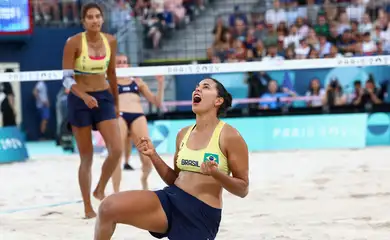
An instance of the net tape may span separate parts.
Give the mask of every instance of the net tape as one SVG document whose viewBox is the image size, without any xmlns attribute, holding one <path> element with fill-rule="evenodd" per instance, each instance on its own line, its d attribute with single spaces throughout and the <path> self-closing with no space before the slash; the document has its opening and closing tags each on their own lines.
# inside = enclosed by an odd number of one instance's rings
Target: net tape
<svg viewBox="0 0 390 240">
<path fill-rule="evenodd" d="M 228 63 L 210 64 L 193 64 L 169 66 L 138 67 L 122 68 L 115 69 L 118 77 L 142 77 L 162 75 L 181 75 L 204 74 L 229 73 L 250 72 L 290 70 L 311 69 L 333 68 L 340 67 L 355 67 L 378 66 L 385 66 L 390 64 L 390 56 L 383 55 L 385 56 L 373 56 L 342 58 L 318 59 L 290 60 L 273 60 L 253 62 Z M 0 82 L 10 82 L 17 81 L 21 82 L 32 81 L 42 81 L 59 80 L 63 78 L 63 70 L 48 70 L 46 71 L 29 71 L 9 73 L 0 73 Z"/>
</svg>

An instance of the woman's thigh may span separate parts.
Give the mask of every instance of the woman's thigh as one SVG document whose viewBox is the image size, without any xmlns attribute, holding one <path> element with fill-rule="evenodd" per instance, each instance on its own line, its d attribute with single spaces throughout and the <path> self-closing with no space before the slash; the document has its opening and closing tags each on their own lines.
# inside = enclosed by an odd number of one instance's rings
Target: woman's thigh
<svg viewBox="0 0 390 240">
<path fill-rule="evenodd" d="M 111 120 L 107 120 L 97 123 L 97 127 L 103 138 L 107 147 L 108 151 L 115 149 L 118 149 L 118 151 L 121 151 L 123 144 L 121 137 L 121 135 L 120 128 L 118 123 L 118 119 L 109 119 Z"/>
<path fill-rule="evenodd" d="M 154 232 L 165 233 L 168 228 L 168 220 L 163 208 L 158 197 L 154 192 L 141 190 L 142 191 L 130 191 L 122 192 L 108 196 L 101 204 L 99 211 L 99 213 L 103 215 L 102 217 L 106 216 L 115 222 L 134 226 L 138 228 Z"/>
<path fill-rule="evenodd" d="M 137 143 L 141 137 L 148 137 L 149 133 L 148 131 L 147 120 L 145 116 L 140 116 L 132 122 L 130 129 L 131 135 L 131 139 L 133 140 L 134 144 L 138 144 Z"/>
</svg>

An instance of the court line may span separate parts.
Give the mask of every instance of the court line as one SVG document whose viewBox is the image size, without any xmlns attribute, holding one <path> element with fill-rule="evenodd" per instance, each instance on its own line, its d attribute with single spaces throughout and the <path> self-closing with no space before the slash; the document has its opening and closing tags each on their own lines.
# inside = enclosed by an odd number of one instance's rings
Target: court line
<svg viewBox="0 0 390 240">
<path fill-rule="evenodd" d="M 74 201 L 69 201 L 56 203 L 52 204 L 48 204 L 44 205 L 36 206 L 21 208 L 13 209 L 2 211 L 0 211 L 0 215 L 9 214 L 20 212 L 30 211 L 33 210 L 46 208 L 55 207 L 74 204 L 81 203 L 82 203 L 82 200 L 78 200 Z"/>
</svg>

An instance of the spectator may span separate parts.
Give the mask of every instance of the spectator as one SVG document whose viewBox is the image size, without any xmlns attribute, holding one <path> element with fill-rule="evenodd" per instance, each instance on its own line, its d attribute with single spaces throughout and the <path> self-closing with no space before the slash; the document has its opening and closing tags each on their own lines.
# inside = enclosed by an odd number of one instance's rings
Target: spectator
<svg viewBox="0 0 390 240">
<path fill-rule="evenodd" d="M 16 126 L 16 118 L 15 101 L 15 97 L 14 92 L 12 86 L 9 82 L 2 82 L 0 85 L 0 92 L 4 93 L 4 98 L 1 103 L 0 108 L 2 115 L 2 119 L 3 127 L 12 126 Z M 6 69 L 4 72 L 9 73 L 14 71 L 11 69 Z"/>
<path fill-rule="evenodd" d="M 309 88 L 307 92 L 306 91 L 306 96 L 311 97 L 317 97 L 317 99 L 307 101 L 307 106 L 310 107 L 319 107 L 323 105 L 323 99 L 325 94 L 325 90 L 322 88 L 321 88 L 319 79 L 315 78 L 311 80 Z"/>
<path fill-rule="evenodd" d="M 145 30 L 147 34 L 146 35 L 148 38 L 152 40 L 152 45 L 154 49 L 158 49 L 160 46 L 160 41 L 162 37 L 163 27 L 164 27 L 160 20 L 159 19 L 156 14 L 149 14 L 144 16 Z"/>
<path fill-rule="evenodd" d="M 271 45 L 268 47 L 267 54 L 263 59 L 263 61 L 282 60 L 284 59 L 284 57 L 278 54 L 278 52 L 277 45 Z"/>
<path fill-rule="evenodd" d="M 41 139 L 44 139 L 45 137 L 47 125 L 48 122 L 50 117 L 50 107 L 48 95 L 47 88 L 46 84 L 42 81 L 38 81 L 33 90 L 33 94 L 36 100 L 36 106 L 40 116 L 40 127 Z"/>
<path fill-rule="evenodd" d="M 296 58 L 299 59 L 303 59 L 307 58 L 311 49 L 312 48 L 308 45 L 307 40 L 308 39 L 304 38 L 302 40 L 301 38 L 299 45 L 295 50 Z"/>
<path fill-rule="evenodd" d="M 349 53 L 353 53 L 355 46 L 356 41 L 352 38 L 352 34 L 350 29 L 349 31 L 348 28 L 342 35 L 338 42 L 337 41 L 337 46 L 340 50 L 340 52 L 344 54 Z"/>
<path fill-rule="evenodd" d="M 247 74 L 249 75 L 247 80 L 248 86 L 248 98 L 257 98 L 267 92 L 267 88 L 268 84 L 272 79 L 271 78 L 268 74 L 264 72 L 259 72 L 261 73 L 251 73 Z M 252 109 L 256 109 L 258 108 L 258 104 L 254 103 L 253 104 L 249 104 L 249 108 Z"/>
<path fill-rule="evenodd" d="M 229 28 L 225 26 L 224 21 L 222 17 L 218 17 L 216 23 L 212 32 L 214 36 L 217 36 L 216 34 L 218 33 L 218 37 L 219 37 L 218 41 L 222 41 L 222 39 L 229 30 Z"/>
<path fill-rule="evenodd" d="M 239 5 L 235 5 L 237 6 L 234 6 L 234 13 L 229 16 L 229 25 L 232 29 L 233 28 L 236 26 L 237 20 L 240 20 L 245 26 L 248 25 L 248 20 L 246 14 L 240 12 L 240 10 Z"/>
<path fill-rule="evenodd" d="M 307 43 L 313 48 L 318 48 L 319 46 L 319 40 L 316 33 L 313 28 L 310 28 L 307 38 Z"/>
<path fill-rule="evenodd" d="M 54 20 L 58 22 L 60 21 L 60 17 L 59 13 L 60 13 L 58 4 L 56 0 L 34 0 L 33 3 L 33 9 L 34 13 L 35 21 L 40 22 L 43 17 L 43 22 L 46 24 L 50 22 L 53 18 L 52 16 L 54 16 Z"/>
<path fill-rule="evenodd" d="M 263 40 L 264 45 L 267 47 L 272 45 L 276 45 L 278 42 L 278 35 L 276 30 L 272 24 L 267 24 L 267 34 L 265 38 Z"/>
<path fill-rule="evenodd" d="M 340 40 L 340 36 L 342 36 L 338 33 L 338 29 L 337 24 L 338 23 L 332 22 L 330 26 L 330 29 L 328 37 L 328 41 L 332 44 L 336 45 L 339 40 Z"/>
<path fill-rule="evenodd" d="M 339 58 L 344 56 L 342 54 L 338 52 L 338 49 L 336 45 L 332 45 L 330 50 L 330 54 L 326 55 L 325 58 Z"/>
<path fill-rule="evenodd" d="M 319 52 L 319 56 L 322 58 L 329 54 L 330 54 L 331 46 L 332 45 L 331 43 L 327 41 L 327 39 L 325 35 L 320 35 L 319 38 L 319 43 L 317 49 Z"/>
<path fill-rule="evenodd" d="M 351 30 L 351 25 L 347 15 L 345 12 L 342 12 L 339 17 L 338 32 L 338 34 L 342 34 L 346 32 L 347 30 Z"/>
<path fill-rule="evenodd" d="M 257 40 L 252 49 L 248 53 L 251 60 L 255 60 L 257 61 L 262 60 L 263 56 L 265 55 L 265 51 L 263 42 L 259 39 L 260 40 Z"/>
<path fill-rule="evenodd" d="M 318 5 L 316 5 L 314 0 L 307 0 L 306 10 L 304 16 L 307 16 L 307 21 L 310 25 L 314 25 L 316 23 L 317 19 L 320 9 Z"/>
<path fill-rule="evenodd" d="M 301 10 L 298 6 L 298 1 L 294 0 L 292 0 L 289 2 L 289 6 L 286 13 L 287 21 L 287 22 L 289 26 L 294 25 L 298 17 L 305 17 L 305 13 L 301 11 Z"/>
<path fill-rule="evenodd" d="M 360 33 L 371 32 L 373 29 L 373 25 L 371 21 L 370 17 L 366 12 L 363 16 L 362 21 L 359 25 L 359 31 Z"/>
<path fill-rule="evenodd" d="M 364 13 L 365 13 L 365 7 L 362 3 L 362 0 L 351 0 L 351 4 L 346 8 L 346 12 L 349 19 L 351 21 L 356 20 L 354 21 L 360 22 L 362 21 Z"/>
<path fill-rule="evenodd" d="M 319 53 L 315 48 L 311 48 L 308 56 L 309 59 L 315 59 L 319 58 Z"/>
<path fill-rule="evenodd" d="M 378 104 L 382 103 L 382 100 L 378 98 L 379 92 L 379 90 L 375 87 L 375 83 L 372 79 L 368 79 L 366 82 L 364 90 L 359 90 L 361 91 L 356 92 L 357 95 L 353 102 L 354 105 L 357 105 L 364 106 L 368 104 Z"/>
<path fill-rule="evenodd" d="M 72 22 L 78 23 L 79 21 L 79 11 L 78 0 L 61 0 L 62 6 L 62 10 L 63 22 L 66 24 L 70 23 L 69 22 L 69 15 L 68 11 L 70 7 L 71 8 L 72 16 Z M 125 1 L 124 0 L 120 0 L 120 4 L 124 4 Z"/>
<path fill-rule="evenodd" d="M 254 34 L 255 38 L 259 40 L 259 39 L 263 39 L 265 38 L 267 34 L 267 30 L 265 28 L 265 22 L 259 22 L 257 23 L 256 24 L 255 32 Z"/>
<path fill-rule="evenodd" d="M 296 25 L 292 25 L 290 29 L 289 34 L 288 36 L 284 38 L 284 48 L 289 48 L 287 47 L 293 46 L 294 48 L 299 46 L 299 42 L 302 37 L 302 36 L 299 35 L 297 26 Z"/>
<path fill-rule="evenodd" d="M 351 103 L 354 105 L 360 105 L 361 103 L 361 97 L 364 93 L 364 89 L 362 87 L 361 81 L 359 80 L 355 80 L 354 83 L 354 91 L 352 95 L 352 98 Z"/>
<path fill-rule="evenodd" d="M 347 100 L 346 96 L 343 92 L 342 86 L 340 85 L 338 80 L 336 79 L 332 79 L 329 84 L 326 91 L 326 94 L 324 94 L 323 103 L 331 107 L 345 105 Z"/>
<path fill-rule="evenodd" d="M 329 26 L 324 15 L 319 15 L 318 18 L 317 23 L 318 24 L 314 25 L 314 31 L 319 35 L 329 36 Z"/>
<path fill-rule="evenodd" d="M 363 38 L 362 47 L 362 51 L 365 56 L 370 56 L 375 54 L 377 50 L 377 47 L 374 41 L 371 40 L 371 37 L 369 32 L 365 32 L 367 33 L 364 33 Z"/>
<path fill-rule="evenodd" d="M 298 28 L 298 34 L 303 37 L 306 37 L 309 31 L 309 27 L 308 26 L 304 21 L 302 17 L 298 17 L 296 23 L 296 24 Z"/>
<path fill-rule="evenodd" d="M 378 42 L 382 42 L 385 50 L 390 50 L 390 22 L 387 27 L 386 31 L 381 31 L 380 33 L 380 37 L 379 41 L 376 41 Z"/>
<path fill-rule="evenodd" d="M 189 21 L 188 19 L 186 20 L 186 11 L 184 7 L 183 8 L 183 4 L 182 0 L 165 0 L 164 5 L 165 3 L 165 9 L 173 14 L 174 18 L 174 21 L 176 25 L 180 25 L 181 24 L 185 22 L 183 21 Z"/>
<path fill-rule="evenodd" d="M 286 93 L 279 91 L 278 83 L 274 80 L 272 80 L 268 82 L 268 91 L 265 93 L 261 95 L 261 100 L 264 101 L 259 104 L 260 109 L 278 109 L 285 105 L 285 102 L 280 101 L 280 98 L 291 96 L 287 93 Z"/>
<path fill-rule="evenodd" d="M 294 47 L 288 47 L 285 52 L 285 56 L 284 56 L 286 60 L 291 60 L 296 59 L 296 57 Z"/>
<path fill-rule="evenodd" d="M 280 4 L 279 0 L 274 0 L 273 9 L 270 9 L 266 11 L 265 17 L 267 24 L 271 24 L 275 26 L 282 22 L 287 22 L 287 17 L 286 13 L 284 9 L 280 8 Z"/>
<path fill-rule="evenodd" d="M 247 32 L 247 27 L 242 19 L 237 18 L 235 22 L 235 23 L 234 27 L 232 31 L 233 37 L 235 39 L 237 38 L 241 40 L 241 41 L 245 41 L 246 40 Z"/>
</svg>

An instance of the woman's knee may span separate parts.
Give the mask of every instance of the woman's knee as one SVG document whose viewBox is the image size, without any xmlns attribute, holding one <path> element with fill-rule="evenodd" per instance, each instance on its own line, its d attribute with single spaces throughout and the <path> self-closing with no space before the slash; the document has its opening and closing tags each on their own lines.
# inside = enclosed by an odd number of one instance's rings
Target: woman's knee
<svg viewBox="0 0 390 240">
<path fill-rule="evenodd" d="M 122 144 L 118 144 L 111 146 L 109 152 L 109 156 L 116 159 L 120 159 L 122 155 L 123 151 L 123 149 Z"/>
<path fill-rule="evenodd" d="M 110 220 L 108 219 L 114 220 L 115 212 L 116 211 L 115 202 L 112 196 L 109 196 L 105 198 L 101 203 L 98 210 L 99 219 L 102 220 Z"/>
<path fill-rule="evenodd" d="M 150 159 L 145 157 L 141 157 L 142 159 L 141 158 L 142 164 L 142 172 L 148 174 L 152 171 L 152 167 L 153 167 Z"/>
<path fill-rule="evenodd" d="M 85 167 L 83 168 L 87 167 L 90 168 L 92 167 L 93 159 L 93 153 L 87 152 L 85 153 L 80 153 L 80 167 Z"/>
</svg>

